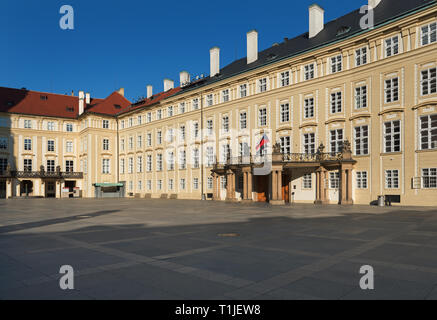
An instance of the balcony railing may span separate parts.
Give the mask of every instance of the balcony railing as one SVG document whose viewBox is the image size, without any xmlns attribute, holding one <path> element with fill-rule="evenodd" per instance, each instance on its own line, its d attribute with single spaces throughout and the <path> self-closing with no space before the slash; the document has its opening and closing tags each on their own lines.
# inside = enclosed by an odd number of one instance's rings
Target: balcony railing
<svg viewBox="0 0 437 320">
<path fill-rule="evenodd" d="M 337 153 L 299 153 L 283 154 L 283 161 L 286 162 L 314 162 L 335 161 L 339 161 L 343 159 L 343 155 L 342 151 Z"/>
<path fill-rule="evenodd" d="M 70 171 L 66 172 L 56 171 L 52 172 L 42 171 L 11 171 L 5 170 L 0 172 L 0 177 L 5 178 L 40 178 L 63 179 L 83 179 L 83 172 L 72 172 Z"/>
</svg>

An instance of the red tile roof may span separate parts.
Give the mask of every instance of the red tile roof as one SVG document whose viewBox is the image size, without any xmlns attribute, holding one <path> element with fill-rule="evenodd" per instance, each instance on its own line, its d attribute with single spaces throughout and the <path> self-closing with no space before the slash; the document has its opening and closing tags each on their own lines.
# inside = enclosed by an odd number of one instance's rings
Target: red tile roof
<svg viewBox="0 0 437 320">
<path fill-rule="evenodd" d="M 44 116 L 71 118 L 77 118 L 78 114 L 79 98 L 75 96 L 57 94 L 33 91 L 25 89 L 19 89 L 0 87 L 0 112 Z M 91 99 L 90 104 L 85 107 L 85 112 L 92 112 L 104 114 L 113 115 L 128 107 L 131 103 L 117 92 L 115 92 L 105 99 Z M 120 105 L 120 109 L 114 105 Z"/>
</svg>

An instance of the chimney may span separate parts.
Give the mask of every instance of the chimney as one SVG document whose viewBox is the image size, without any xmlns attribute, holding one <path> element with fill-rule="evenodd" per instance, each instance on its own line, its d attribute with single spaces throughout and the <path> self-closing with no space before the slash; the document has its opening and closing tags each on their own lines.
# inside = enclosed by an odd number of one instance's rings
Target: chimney
<svg viewBox="0 0 437 320">
<path fill-rule="evenodd" d="M 74 90 L 71 91 L 71 96 L 74 96 Z"/>
<path fill-rule="evenodd" d="M 323 30 L 324 26 L 324 11 L 321 7 L 316 4 L 314 4 L 309 7 L 309 38 L 312 38 L 316 36 L 319 32 Z"/>
<path fill-rule="evenodd" d="M 257 61 L 258 57 L 258 33 L 256 30 L 252 30 L 247 33 L 247 64 Z"/>
<path fill-rule="evenodd" d="M 169 90 L 174 88 L 174 81 L 169 79 L 164 79 L 164 92 L 165 92 Z"/>
<path fill-rule="evenodd" d="M 83 114 L 84 110 L 84 91 L 79 91 L 79 115 Z"/>
<path fill-rule="evenodd" d="M 190 82 L 190 76 L 188 72 L 187 71 L 183 71 L 181 72 L 180 73 L 180 86 L 182 87 L 186 85 Z"/>
<path fill-rule="evenodd" d="M 210 77 L 212 77 L 220 73 L 220 48 L 216 47 L 214 47 L 210 49 Z"/>
<path fill-rule="evenodd" d="M 85 98 L 85 100 L 86 104 L 90 104 L 90 93 L 86 93 Z"/>
<path fill-rule="evenodd" d="M 124 92 L 125 94 L 124 88 L 120 88 L 118 91 L 118 93 L 124 97 Z"/>
<path fill-rule="evenodd" d="M 379 4 L 382 1 L 380 0 L 368 0 L 368 6 L 372 8 L 376 8 Z"/>
<path fill-rule="evenodd" d="M 153 94 L 153 86 L 151 85 L 147 85 L 147 98 L 150 98 Z"/>
</svg>

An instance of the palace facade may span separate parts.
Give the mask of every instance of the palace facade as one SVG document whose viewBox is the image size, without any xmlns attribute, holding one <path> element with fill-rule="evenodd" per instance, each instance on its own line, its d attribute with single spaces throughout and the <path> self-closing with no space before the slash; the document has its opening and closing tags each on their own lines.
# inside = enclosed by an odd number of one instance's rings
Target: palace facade
<svg viewBox="0 0 437 320">
<path fill-rule="evenodd" d="M 187 71 L 180 72 L 180 85 L 175 88 L 173 80 L 165 79 L 163 92 L 154 95 L 152 86 L 147 86 L 147 97 L 133 104 L 124 97 L 124 88 L 103 99 L 94 99 L 82 91 L 77 95 L 58 95 L 18 89 L 0 88 L 0 192 L 2 197 L 33 196 L 71 196 L 94 197 L 117 196 L 152 198 L 203 199 L 234 201 L 267 201 L 274 205 L 292 202 L 367 204 L 374 202 L 382 195 L 401 205 L 437 205 L 437 87 L 436 78 L 437 56 L 437 2 L 417 0 L 368 1 L 373 10 L 362 13 L 358 10 L 325 24 L 323 9 L 316 5 L 309 7 L 309 32 L 292 39 L 286 39 L 263 51 L 258 51 L 258 33 L 254 30 L 247 33 L 247 56 L 220 68 L 220 49 L 216 47 L 210 49 L 210 76 L 191 79 Z"/>
</svg>

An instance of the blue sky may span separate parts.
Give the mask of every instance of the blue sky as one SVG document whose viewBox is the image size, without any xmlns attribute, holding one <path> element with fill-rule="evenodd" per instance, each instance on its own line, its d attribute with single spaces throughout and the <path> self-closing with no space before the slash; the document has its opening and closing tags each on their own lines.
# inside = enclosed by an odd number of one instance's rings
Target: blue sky
<svg viewBox="0 0 437 320">
<path fill-rule="evenodd" d="M 246 55 L 246 32 L 256 28 L 259 33 L 259 50 L 266 49 L 276 42 L 282 42 L 284 37 L 291 38 L 308 31 L 308 8 L 315 0 L 287 1 L 232 0 L 210 1 L 168 1 L 126 0 L 100 1 L 66 0 L 60 1 L 50 0 L 38 1 L 2 0 L 0 4 L 0 86 L 19 88 L 60 93 L 82 90 L 90 92 L 93 97 L 102 98 L 121 87 L 125 88 L 126 97 L 131 100 L 146 94 L 146 85 L 153 84 L 155 94 L 163 89 L 163 78 L 171 78 L 179 86 L 179 71 L 186 70 L 193 75 L 209 73 L 209 50 L 213 45 L 221 48 L 221 67 Z M 333 20 L 367 3 L 367 0 L 320 0 L 316 2 L 325 9 L 325 21 Z M 63 30 L 59 27 L 60 7 L 67 4 L 74 8 L 74 30 Z"/>
</svg>

